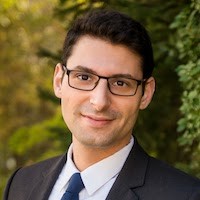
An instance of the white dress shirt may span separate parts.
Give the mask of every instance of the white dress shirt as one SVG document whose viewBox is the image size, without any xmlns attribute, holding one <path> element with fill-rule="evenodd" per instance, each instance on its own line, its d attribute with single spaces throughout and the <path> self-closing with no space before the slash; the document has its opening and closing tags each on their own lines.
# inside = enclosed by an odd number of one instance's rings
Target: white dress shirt
<svg viewBox="0 0 200 200">
<path fill-rule="evenodd" d="M 135 138 L 131 137 L 130 143 L 120 150 L 114 154 L 100 161 L 89 167 L 80 173 L 85 187 L 79 194 L 79 200 L 104 200 L 107 196 L 120 171 L 122 168 L 127 158 L 134 143 L 134 139 Z M 68 186 L 68 182 L 73 174 L 79 171 L 74 164 L 72 160 L 72 153 L 73 145 L 72 143 L 68 151 L 67 157 L 67 161 L 62 170 L 55 184 L 49 197 L 49 200 L 60 200 L 62 197 L 65 191 Z"/>
</svg>

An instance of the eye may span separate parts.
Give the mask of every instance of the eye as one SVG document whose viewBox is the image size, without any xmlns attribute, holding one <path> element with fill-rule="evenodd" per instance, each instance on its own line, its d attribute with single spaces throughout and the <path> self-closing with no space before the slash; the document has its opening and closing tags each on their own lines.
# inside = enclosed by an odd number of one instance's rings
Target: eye
<svg viewBox="0 0 200 200">
<path fill-rule="evenodd" d="M 84 80 L 88 80 L 89 78 L 89 76 L 85 74 L 81 74 L 77 76 L 79 79 Z"/>
<path fill-rule="evenodd" d="M 129 81 L 123 80 L 119 79 L 121 80 L 116 80 L 113 82 L 113 86 L 122 87 L 129 87 L 130 83 L 129 85 Z"/>
<path fill-rule="evenodd" d="M 121 81 L 117 81 L 116 84 L 118 86 L 125 86 L 127 84 L 125 82 Z"/>
<path fill-rule="evenodd" d="M 80 72 L 76 74 L 76 78 L 80 80 L 81 81 L 89 81 L 93 78 L 92 77 L 90 74 L 84 73 L 80 73 Z"/>
</svg>

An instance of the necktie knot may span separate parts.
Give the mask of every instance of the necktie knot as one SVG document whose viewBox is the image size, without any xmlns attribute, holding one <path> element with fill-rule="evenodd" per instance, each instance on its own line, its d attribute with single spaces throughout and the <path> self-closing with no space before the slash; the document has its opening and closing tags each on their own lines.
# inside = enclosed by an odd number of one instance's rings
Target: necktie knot
<svg viewBox="0 0 200 200">
<path fill-rule="evenodd" d="M 84 185 L 80 175 L 80 173 L 75 173 L 75 175 L 74 173 L 70 179 L 69 184 L 61 200 L 79 200 L 79 193 L 84 187 Z"/>
</svg>

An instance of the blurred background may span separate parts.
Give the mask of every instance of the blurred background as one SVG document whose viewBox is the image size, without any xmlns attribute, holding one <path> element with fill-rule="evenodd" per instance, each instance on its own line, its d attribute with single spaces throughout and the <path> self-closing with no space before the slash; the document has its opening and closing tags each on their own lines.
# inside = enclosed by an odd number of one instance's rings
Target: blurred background
<svg viewBox="0 0 200 200">
<path fill-rule="evenodd" d="M 0 196 L 2 196 L 8 178 L 15 169 L 65 152 L 71 140 L 70 134 L 62 119 L 59 102 L 54 96 L 52 86 L 52 80 L 54 67 L 60 60 L 63 41 L 67 30 L 74 18 L 93 8 L 111 8 L 126 13 L 142 23 L 148 30 L 152 40 L 156 65 L 154 74 L 157 84 L 157 88 L 153 101 L 147 110 L 141 112 L 134 133 L 144 148 L 152 155 L 166 162 L 195 176 L 200 177 L 200 52 L 200 0 L 111 0 L 4 0 L 0 0 Z"/>
</svg>

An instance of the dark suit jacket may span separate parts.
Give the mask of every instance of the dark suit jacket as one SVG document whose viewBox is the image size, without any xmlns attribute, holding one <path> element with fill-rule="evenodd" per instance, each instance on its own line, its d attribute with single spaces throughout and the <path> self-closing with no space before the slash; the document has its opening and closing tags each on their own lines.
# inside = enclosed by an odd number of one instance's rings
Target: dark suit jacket
<svg viewBox="0 0 200 200">
<path fill-rule="evenodd" d="M 135 140 L 134 146 L 129 155 L 119 175 L 105 200 L 200 200 L 200 180 L 192 177 L 178 170 L 173 168 L 162 162 L 147 155 Z M 66 161 L 66 153 L 65 155 L 47 160 L 31 166 L 22 168 L 15 172 L 8 182 L 4 196 L 4 200 L 47 200 L 50 194 L 56 180 Z"/>
</svg>

